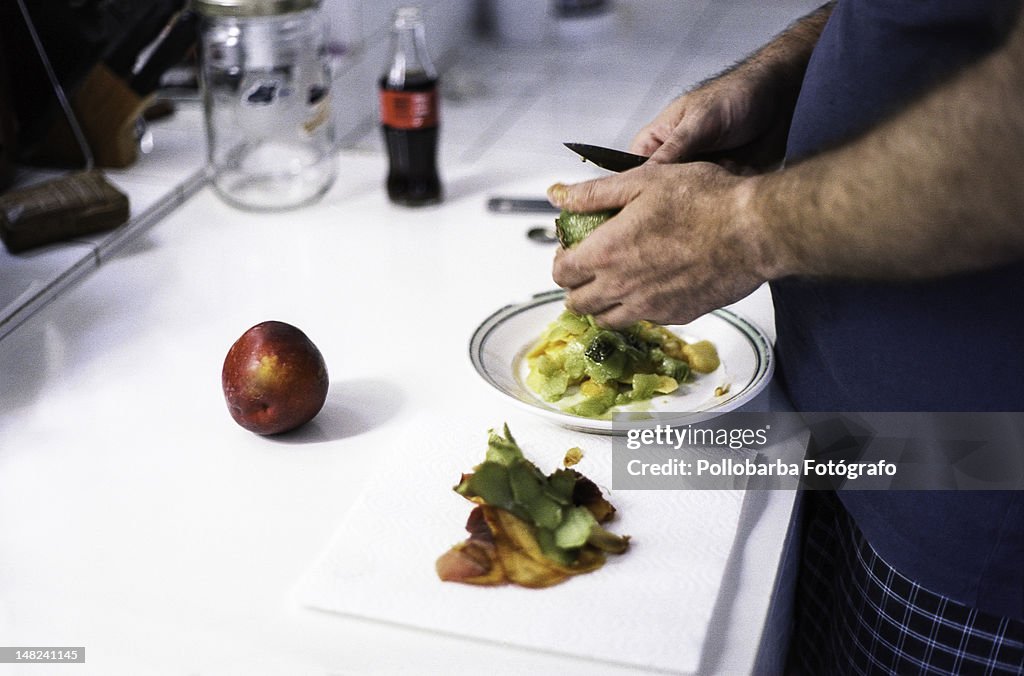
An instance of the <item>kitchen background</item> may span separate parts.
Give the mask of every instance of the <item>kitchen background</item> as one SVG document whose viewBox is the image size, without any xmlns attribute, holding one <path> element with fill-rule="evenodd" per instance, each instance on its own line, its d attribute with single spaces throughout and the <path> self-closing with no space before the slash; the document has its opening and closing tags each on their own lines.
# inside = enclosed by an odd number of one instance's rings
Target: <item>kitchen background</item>
<svg viewBox="0 0 1024 676">
<path fill-rule="evenodd" d="M 474 162 L 492 151 L 511 159 L 565 161 L 568 155 L 560 142 L 574 140 L 625 148 L 634 133 L 674 95 L 745 54 L 817 3 L 797 0 L 779 2 L 688 0 L 620 0 L 602 3 L 606 11 L 578 16 L 558 16 L 555 0 L 439 0 L 422 2 L 430 48 L 442 75 L 443 101 L 440 162 Z M 150 127 L 152 145 L 130 168 L 106 172 L 109 178 L 131 196 L 132 222 L 109 235 L 84 238 L 15 255 L 0 249 L 0 339 L 202 188 L 205 135 L 195 92 L 167 91 L 177 102 L 177 114 Z M 377 126 L 377 80 L 388 58 L 390 23 L 394 9 L 406 1 L 324 0 L 323 12 L 330 27 L 332 50 L 335 55 L 334 114 L 342 150 L 371 153 L 383 152 Z M 23 183 L 53 174 L 36 171 L 19 175 Z M 343 164 L 338 183 L 347 181 Z"/>
<path fill-rule="evenodd" d="M 508 421 L 521 441 L 557 438 L 600 450 L 608 439 L 576 437 L 508 404 L 479 379 L 466 355 L 470 335 L 496 309 L 550 288 L 551 247 L 526 240 L 526 230 L 549 216 L 493 214 L 485 206 L 491 194 L 540 197 L 551 182 L 601 175 L 560 145 L 573 140 L 620 147 L 674 95 L 743 55 L 820 1 L 617 0 L 606 15 L 570 24 L 543 14 L 540 31 L 525 30 L 538 5 L 531 0 L 490 5 L 489 23 L 475 1 L 423 2 L 429 42 L 443 78 L 440 166 L 447 194 L 443 205 L 415 210 L 391 205 L 385 195 L 382 144 L 376 121 L 376 81 L 387 60 L 391 3 L 325 0 L 338 52 L 333 104 L 342 140 L 338 181 L 319 204 L 284 214 L 245 213 L 227 206 L 203 185 L 203 116 L 194 94 L 173 93 L 176 113 L 150 126 L 152 147 L 129 168 L 104 172 L 132 198 L 132 221 L 111 233 L 16 254 L 0 250 L 0 644 L 54 641 L 88 647 L 87 665 L 75 673 L 257 674 L 424 673 L 631 673 L 631 666 L 482 641 L 298 607 L 293 590 L 383 467 L 394 458 L 445 470 L 432 495 L 449 498 L 449 480 L 471 465 L 486 428 Z M 784 625 L 770 614 L 793 501 L 782 491 L 743 504 L 736 543 L 726 538 L 714 613 L 699 631 L 675 624 L 679 593 L 663 593 L 665 622 L 633 627 L 634 634 L 701 643 L 685 657 L 701 673 L 750 673 Z M 331 394 L 324 410 L 308 427 L 285 439 L 259 438 L 234 425 L 224 406 L 218 378 L 226 349 L 245 327 L 270 317 L 294 322 L 312 337 L 330 362 Z M 764 290 L 744 306 L 747 314 L 773 336 L 770 303 Z M 429 558 L 425 571 L 462 525 L 445 522 L 430 547 L 407 553 Z M 624 492 L 623 515 L 641 500 Z M 692 580 L 667 563 L 673 583 Z M 502 24 L 508 5 L 521 14 Z"/>
</svg>

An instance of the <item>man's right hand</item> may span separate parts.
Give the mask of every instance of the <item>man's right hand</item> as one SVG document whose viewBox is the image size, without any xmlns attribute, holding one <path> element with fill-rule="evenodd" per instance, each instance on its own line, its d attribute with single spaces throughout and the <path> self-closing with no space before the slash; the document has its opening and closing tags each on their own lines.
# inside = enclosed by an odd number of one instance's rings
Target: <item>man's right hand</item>
<svg viewBox="0 0 1024 676">
<path fill-rule="evenodd" d="M 702 160 L 713 161 L 736 173 L 749 174 L 760 173 L 777 167 L 783 159 L 788 130 L 804 73 L 811 53 L 831 12 L 833 4 L 829 3 L 796 22 L 773 40 L 742 62 L 673 101 L 637 134 L 631 145 L 631 152 L 650 156 L 653 163 L 669 163 Z"/>
<path fill-rule="evenodd" d="M 650 156 L 650 161 L 656 163 L 672 163 L 703 159 L 713 161 L 736 173 L 759 173 L 778 164 L 783 156 L 792 107 L 781 105 L 770 83 L 760 82 L 737 72 L 731 72 L 707 83 L 673 101 L 636 135 L 631 144 L 631 152 Z"/>
</svg>

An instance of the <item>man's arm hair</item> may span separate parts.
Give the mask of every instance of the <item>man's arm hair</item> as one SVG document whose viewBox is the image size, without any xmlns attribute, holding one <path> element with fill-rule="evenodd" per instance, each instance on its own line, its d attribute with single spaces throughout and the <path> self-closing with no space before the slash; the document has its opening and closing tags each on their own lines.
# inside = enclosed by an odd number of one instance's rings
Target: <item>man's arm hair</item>
<svg viewBox="0 0 1024 676">
<path fill-rule="evenodd" d="M 797 274 L 889 279 L 930 277 L 999 265 L 1024 258 L 1024 113 L 1024 16 L 1019 16 L 1006 41 L 993 53 L 963 70 L 857 140 L 772 174 L 757 177 L 745 197 L 755 216 L 753 226 L 766 228 L 762 258 L 767 278 Z"/>
<path fill-rule="evenodd" d="M 698 89 L 719 79 L 734 74 L 740 75 L 766 73 L 785 91 L 791 91 L 794 96 L 798 92 L 812 52 L 837 2 L 833 0 L 828 2 L 795 21 L 757 50 L 718 73 L 701 81 L 694 89 Z"/>
</svg>

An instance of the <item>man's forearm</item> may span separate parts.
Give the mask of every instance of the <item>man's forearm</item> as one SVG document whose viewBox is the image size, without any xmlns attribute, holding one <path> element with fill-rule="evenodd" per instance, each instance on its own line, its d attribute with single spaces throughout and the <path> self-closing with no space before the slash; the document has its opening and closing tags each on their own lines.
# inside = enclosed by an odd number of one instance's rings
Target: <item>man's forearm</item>
<svg viewBox="0 0 1024 676">
<path fill-rule="evenodd" d="M 812 52 L 835 5 L 835 1 L 827 3 L 796 21 L 752 54 L 723 72 L 705 81 L 702 85 L 726 76 L 735 75 L 772 83 L 781 92 L 790 93 L 794 101 Z"/>
<path fill-rule="evenodd" d="M 1024 257 L 1024 181 L 1020 172 L 1024 149 L 1024 24 L 1020 16 L 1006 43 L 989 57 L 969 67 L 860 139 L 771 175 L 756 178 L 749 198 L 756 218 L 766 227 L 765 266 L 769 278 L 792 274 L 879 278 L 922 278 L 996 265 Z"/>
</svg>

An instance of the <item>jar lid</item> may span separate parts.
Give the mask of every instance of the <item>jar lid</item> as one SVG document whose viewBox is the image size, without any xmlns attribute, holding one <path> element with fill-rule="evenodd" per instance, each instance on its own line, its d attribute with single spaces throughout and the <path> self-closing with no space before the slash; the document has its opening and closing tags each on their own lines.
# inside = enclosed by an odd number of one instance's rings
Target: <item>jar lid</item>
<svg viewBox="0 0 1024 676">
<path fill-rule="evenodd" d="M 207 16 L 225 16 L 246 17 L 269 16 L 278 15 L 302 11 L 318 7 L 321 0 L 193 0 L 194 9 Z"/>
</svg>

